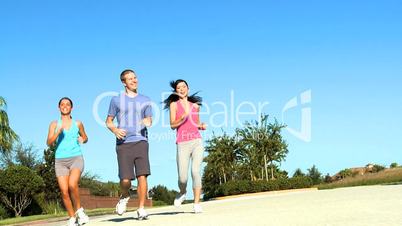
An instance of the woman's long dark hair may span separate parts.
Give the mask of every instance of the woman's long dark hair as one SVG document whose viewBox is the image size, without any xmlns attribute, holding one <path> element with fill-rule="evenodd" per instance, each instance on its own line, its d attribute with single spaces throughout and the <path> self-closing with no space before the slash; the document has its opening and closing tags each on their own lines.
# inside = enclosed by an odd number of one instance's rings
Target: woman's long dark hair
<svg viewBox="0 0 402 226">
<path fill-rule="evenodd" d="M 182 79 L 178 79 L 178 80 L 170 82 L 170 85 L 173 90 L 172 89 L 172 94 L 170 94 L 168 98 L 167 98 L 163 101 L 164 105 L 164 109 L 169 109 L 171 103 L 174 102 L 178 101 L 180 98 L 176 92 L 177 85 L 182 82 L 184 82 L 185 83 L 187 87 L 189 87 L 186 81 Z M 196 95 L 200 92 L 197 92 L 192 95 L 187 97 L 189 102 L 195 103 L 201 106 L 202 104 L 202 97 Z"/>
</svg>

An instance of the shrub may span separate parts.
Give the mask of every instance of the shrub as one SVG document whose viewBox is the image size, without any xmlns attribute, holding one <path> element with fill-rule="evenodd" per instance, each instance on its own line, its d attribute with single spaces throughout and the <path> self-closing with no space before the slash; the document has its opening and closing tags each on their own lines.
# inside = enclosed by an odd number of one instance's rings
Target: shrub
<svg viewBox="0 0 402 226">
<path fill-rule="evenodd" d="M 373 173 L 377 173 L 385 169 L 385 167 L 380 165 L 375 164 L 373 167 L 372 171 Z"/>
<path fill-rule="evenodd" d="M 10 216 L 7 209 L 3 206 L 0 204 L 0 220 L 6 219 L 10 217 Z"/>
<path fill-rule="evenodd" d="M 208 200 L 215 197 L 223 196 L 222 186 L 221 186 L 218 184 L 213 184 L 215 185 L 210 184 L 203 187 L 203 192 L 204 192 L 203 196 L 203 200 Z"/>
<path fill-rule="evenodd" d="M 399 166 L 398 163 L 395 162 L 390 164 L 390 168 L 397 168 Z"/>
<path fill-rule="evenodd" d="M 293 176 L 294 177 L 305 176 L 305 175 L 300 168 L 297 168 L 294 173 Z"/>
<path fill-rule="evenodd" d="M 43 213 L 43 211 L 41 205 L 38 203 L 36 197 L 35 199 L 35 195 L 34 194 L 31 203 L 26 207 L 28 208 L 24 209 L 21 215 L 22 216 L 26 216 L 39 215 Z"/>
<path fill-rule="evenodd" d="M 235 181 L 231 181 L 224 184 L 213 187 L 213 190 L 208 190 L 204 195 L 204 199 L 207 200 L 211 198 L 222 196 L 236 195 L 240 194 L 261 192 L 270 191 L 290 189 L 294 189 L 307 188 L 312 186 L 313 182 L 311 178 L 306 176 L 301 176 L 289 179 L 283 178 L 274 180 L 264 181 L 265 180 L 255 181 L 249 181 L 243 180 Z"/>
<path fill-rule="evenodd" d="M 313 165 L 309 170 L 308 168 L 308 172 L 307 176 L 311 178 L 313 182 L 313 184 L 320 184 L 322 182 L 322 178 L 321 175 L 322 175 L 319 171 L 315 165 Z"/>
<path fill-rule="evenodd" d="M 157 207 L 166 206 L 169 205 L 164 202 L 159 200 L 153 200 L 152 203 L 153 207 Z"/>
<path fill-rule="evenodd" d="M 50 200 L 62 202 L 60 194 L 60 191 L 55 173 L 55 148 L 54 146 L 44 150 L 43 155 L 44 162 L 38 166 L 38 172 L 39 176 L 41 176 L 44 182 L 45 186 L 43 190 L 42 190 L 46 195 L 46 197 L 47 201 L 51 201 Z"/>
<path fill-rule="evenodd" d="M 325 177 L 324 182 L 327 183 L 331 183 L 332 182 L 332 178 L 328 173 Z"/>
<path fill-rule="evenodd" d="M 353 174 L 351 169 L 343 169 L 345 170 L 341 170 L 339 173 L 339 174 L 341 177 L 343 179 L 347 177 L 353 176 L 351 175 Z"/>
<path fill-rule="evenodd" d="M 341 187 L 362 186 L 368 185 L 389 184 L 400 184 L 402 181 L 402 168 L 397 168 L 395 169 L 389 170 L 385 171 L 385 170 L 378 173 L 372 173 L 358 176 L 354 177 L 349 177 L 343 180 L 341 180 L 326 184 L 322 184 L 318 186 L 318 189 L 329 189 Z"/>
<path fill-rule="evenodd" d="M 313 179 L 312 179 L 309 177 L 296 177 L 288 180 L 289 182 L 289 187 L 286 189 L 295 189 L 306 188 L 310 187 L 314 184 Z"/>
<path fill-rule="evenodd" d="M 61 213 L 64 212 L 64 208 L 62 207 L 58 201 L 48 201 L 50 202 L 45 202 L 43 206 L 42 205 L 43 213 L 46 214 L 52 214 L 56 215 Z"/>
<path fill-rule="evenodd" d="M 120 188 L 119 184 L 110 182 L 105 183 L 98 181 L 99 177 L 88 172 L 85 172 L 82 176 L 79 184 L 81 188 L 87 188 L 89 189 L 91 194 L 95 196 L 99 196 L 116 197 L 116 195 L 118 195 Z"/>
<path fill-rule="evenodd" d="M 42 211 L 42 214 L 53 214 L 55 215 L 60 213 L 64 211 L 64 209 L 61 205 L 59 201 L 57 200 L 48 199 L 47 194 L 46 195 L 43 191 L 42 193 L 35 195 L 34 200 L 37 202 L 40 207 Z"/>
<path fill-rule="evenodd" d="M 162 185 L 158 185 L 149 190 L 151 195 L 152 193 L 152 199 L 156 201 L 161 201 L 167 205 L 172 205 L 176 196 L 179 193 L 173 190 L 168 190 L 167 187 L 166 187 Z"/>
<path fill-rule="evenodd" d="M 251 192 L 252 189 L 250 185 L 249 181 L 245 181 L 243 180 L 241 181 L 231 181 L 224 184 L 223 184 L 222 188 L 224 197 L 225 196 L 230 195 L 244 194 L 243 193 Z"/>
<path fill-rule="evenodd" d="M 37 175 L 34 171 L 24 166 L 15 165 L 7 168 L 3 171 L 0 171 L 0 197 L 6 207 L 11 208 L 14 212 L 15 216 L 20 216 L 24 210 L 32 201 L 32 196 L 38 192 L 44 187 L 44 183 L 41 177 Z"/>
<path fill-rule="evenodd" d="M 291 187 L 290 183 L 290 179 L 279 179 L 274 181 L 272 182 L 275 183 L 276 183 L 278 187 L 278 190 L 285 190 L 290 188 Z"/>
</svg>

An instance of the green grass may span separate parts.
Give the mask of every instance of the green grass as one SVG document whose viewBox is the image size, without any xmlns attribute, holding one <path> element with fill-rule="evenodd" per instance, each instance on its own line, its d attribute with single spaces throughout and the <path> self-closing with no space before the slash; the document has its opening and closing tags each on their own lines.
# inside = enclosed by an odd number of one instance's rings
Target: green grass
<svg viewBox="0 0 402 226">
<path fill-rule="evenodd" d="M 344 187 L 363 186 L 370 185 L 391 184 L 401 184 L 402 182 L 402 168 L 393 168 L 391 169 L 386 169 L 386 170 L 375 173 L 352 177 L 348 177 L 342 180 L 327 184 L 324 184 L 318 185 L 318 189 L 331 189 Z"/>
<path fill-rule="evenodd" d="M 159 207 L 168 206 L 168 204 L 164 203 L 166 202 L 156 200 L 152 202 L 154 208 L 155 207 Z"/>
<path fill-rule="evenodd" d="M 29 222 L 45 220 L 49 220 L 53 219 L 57 221 L 58 220 L 66 219 L 67 221 L 67 215 L 66 211 L 61 213 L 57 214 L 39 215 L 22 217 L 5 219 L 6 220 L 0 220 L 0 225 L 19 224 Z M 88 216 L 96 216 L 108 214 L 113 214 L 115 210 L 114 208 L 101 208 L 97 209 L 89 210 L 84 211 L 86 212 Z M 128 211 L 133 211 L 136 209 L 132 208 L 128 208 Z M 60 218 L 61 219 L 56 219 L 56 218 Z"/>
<path fill-rule="evenodd" d="M 0 225 L 21 224 L 22 223 L 29 222 L 33 221 L 46 220 L 54 218 L 62 217 L 66 215 L 67 214 L 58 214 L 56 215 L 39 215 L 23 217 L 11 218 L 3 220 L 0 221 Z"/>
<path fill-rule="evenodd" d="M 0 225 L 21 224 L 29 222 L 39 221 L 43 220 L 50 221 L 54 220 L 55 221 L 60 221 L 67 220 L 67 215 L 66 211 L 61 213 L 57 214 L 39 215 L 22 217 L 5 219 L 6 220 L 0 220 Z M 86 210 L 85 211 L 88 216 L 97 216 L 110 214 L 114 214 L 115 212 L 115 208 L 98 208 L 100 209 Z M 130 212 L 134 211 L 138 208 L 127 208 L 127 211 Z M 164 206 L 154 206 L 151 208 L 155 208 L 162 207 Z"/>
</svg>

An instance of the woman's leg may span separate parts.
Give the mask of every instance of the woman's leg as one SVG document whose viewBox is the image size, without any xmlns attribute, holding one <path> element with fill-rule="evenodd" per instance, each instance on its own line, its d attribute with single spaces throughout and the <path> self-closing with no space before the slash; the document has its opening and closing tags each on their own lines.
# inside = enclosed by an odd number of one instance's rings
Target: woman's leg
<svg viewBox="0 0 402 226">
<path fill-rule="evenodd" d="M 75 214 L 70 197 L 69 190 L 69 176 L 61 176 L 57 177 L 58 182 L 61 193 L 62 199 L 65 207 L 70 217 L 74 217 Z"/>
<path fill-rule="evenodd" d="M 197 204 L 200 202 L 201 190 L 201 188 L 195 188 L 193 189 L 194 199 L 194 203 Z"/>
<path fill-rule="evenodd" d="M 194 203 L 198 204 L 200 200 L 202 186 L 201 177 L 201 165 L 203 161 L 203 158 L 204 148 L 202 144 L 202 140 L 197 140 L 198 143 L 195 146 L 192 153 L 192 177 L 193 185 L 194 199 Z"/>
<path fill-rule="evenodd" d="M 178 179 L 178 183 L 180 191 L 180 194 L 185 194 L 186 192 L 188 177 L 188 172 L 189 164 L 191 153 L 191 146 L 186 142 L 187 143 L 178 144 L 177 147 L 177 159 Z"/>
<path fill-rule="evenodd" d="M 79 193 L 79 188 L 78 184 L 80 179 L 81 173 L 80 169 L 75 169 L 75 168 L 70 171 L 69 181 L 68 184 L 68 188 L 71 195 L 72 200 L 74 204 L 75 210 L 77 210 L 81 208 L 81 205 Z"/>
</svg>

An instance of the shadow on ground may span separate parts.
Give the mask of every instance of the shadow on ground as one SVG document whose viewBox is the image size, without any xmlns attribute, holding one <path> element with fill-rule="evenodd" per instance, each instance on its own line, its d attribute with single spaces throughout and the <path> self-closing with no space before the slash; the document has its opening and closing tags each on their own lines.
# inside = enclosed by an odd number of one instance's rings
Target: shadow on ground
<svg viewBox="0 0 402 226">
<path fill-rule="evenodd" d="M 193 214 L 193 212 L 187 212 L 181 211 L 179 212 L 165 212 L 155 213 L 149 214 L 149 217 L 154 216 L 168 216 L 182 214 Z M 106 222 L 111 222 L 118 223 L 128 221 L 134 220 L 138 220 L 138 218 L 136 217 L 127 217 L 123 218 L 115 218 L 103 221 Z"/>
</svg>

